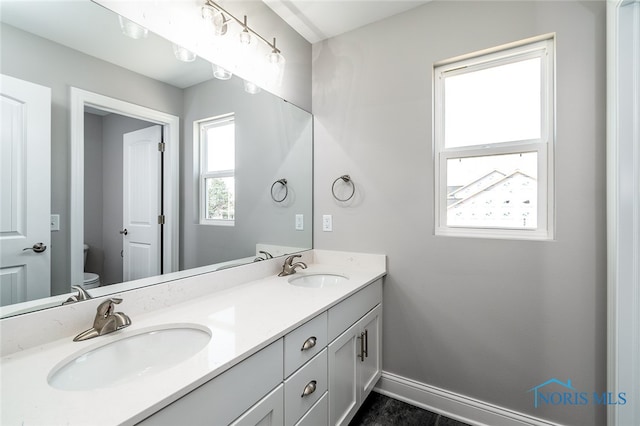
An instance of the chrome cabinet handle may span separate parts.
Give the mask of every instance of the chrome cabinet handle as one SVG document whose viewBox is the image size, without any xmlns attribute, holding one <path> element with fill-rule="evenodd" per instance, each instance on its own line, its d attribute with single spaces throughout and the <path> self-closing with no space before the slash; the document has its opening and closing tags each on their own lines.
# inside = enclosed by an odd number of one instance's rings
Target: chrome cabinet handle
<svg viewBox="0 0 640 426">
<path fill-rule="evenodd" d="M 308 350 L 312 348 L 316 345 L 317 341 L 316 337 L 314 336 L 310 337 L 302 344 L 301 351 Z"/>
<path fill-rule="evenodd" d="M 40 242 L 35 244 L 31 247 L 24 248 L 23 251 L 29 250 L 33 250 L 36 253 L 41 253 L 45 251 L 47 247 L 47 246 Z"/>
<path fill-rule="evenodd" d="M 368 331 L 369 330 L 365 329 L 364 334 L 364 356 L 367 357 L 368 357 Z"/>
<path fill-rule="evenodd" d="M 315 392 L 317 384 L 317 381 L 313 380 L 312 381 L 308 383 L 305 387 L 301 396 L 302 397 L 308 396 L 309 395 Z"/>
<path fill-rule="evenodd" d="M 121 234 L 126 236 L 128 234 L 128 230 L 126 228 L 120 231 L 118 232 Z"/>
</svg>

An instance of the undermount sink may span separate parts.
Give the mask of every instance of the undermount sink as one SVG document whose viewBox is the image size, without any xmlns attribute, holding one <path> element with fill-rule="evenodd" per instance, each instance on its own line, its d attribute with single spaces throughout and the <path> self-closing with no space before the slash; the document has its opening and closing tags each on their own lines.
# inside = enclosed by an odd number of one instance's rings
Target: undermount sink
<svg viewBox="0 0 640 426">
<path fill-rule="evenodd" d="M 336 274 L 318 273 L 320 274 L 312 274 L 302 275 L 289 279 L 289 284 L 296 286 L 312 288 L 321 288 L 337 286 L 346 282 L 348 278 L 342 275 Z"/>
<path fill-rule="evenodd" d="M 52 370 L 47 380 L 52 387 L 63 390 L 91 390 L 121 384 L 145 376 L 153 374 L 176 365 L 194 355 L 207 345 L 211 338 L 211 334 L 206 328 L 194 325 L 175 324 L 141 330 L 134 335 L 129 334 L 118 340 L 85 351 L 62 362 Z"/>
</svg>

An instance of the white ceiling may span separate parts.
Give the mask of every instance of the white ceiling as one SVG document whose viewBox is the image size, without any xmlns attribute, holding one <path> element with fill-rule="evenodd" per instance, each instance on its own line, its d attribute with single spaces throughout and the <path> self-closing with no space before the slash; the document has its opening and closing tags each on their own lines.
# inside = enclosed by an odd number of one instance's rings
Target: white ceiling
<svg viewBox="0 0 640 426">
<path fill-rule="evenodd" d="M 347 32 L 352 30 L 403 12 L 429 2 L 431 0 L 261 0 L 267 5 L 301 35 L 311 43 L 315 43 Z"/>
</svg>

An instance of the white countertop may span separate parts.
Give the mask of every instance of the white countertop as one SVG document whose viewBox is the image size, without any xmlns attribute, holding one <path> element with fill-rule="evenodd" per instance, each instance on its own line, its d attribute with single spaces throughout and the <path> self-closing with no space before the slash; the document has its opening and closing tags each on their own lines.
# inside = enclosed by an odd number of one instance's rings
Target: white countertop
<svg viewBox="0 0 640 426">
<path fill-rule="evenodd" d="M 384 256 L 373 255 L 376 261 L 354 262 L 354 254 L 340 253 L 351 257 L 346 262 L 339 258 L 339 253 L 321 251 L 322 255 L 314 255 L 315 263 L 294 276 L 324 272 L 345 275 L 350 281 L 335 287 L 323 288 L 306 288 L 290 285 L 287 277 L 270 276 L 221 290 L 165 308 L 132 315 L 132 326 L 117 332 L 82 342 L 72 342 L 73 335 L 4 356 L 1 360 L 1 424 L 40 425 L 98 425 L 135 424 L 273 342 L 313 317 L 386 274 Z M 207 346 L 192 357 L 171 368 L 118 385 L 87 391 L 64 391 L 53 388 L 47 382 L 47 375 L 61 363 L 75 358 L 78 354 L 148 328 L 165 324 L 193 324 L 206 327 L 213 335 Z M 128 313 L 124 301 L 116 310 Z M 86 318 L 87 329 L 94 318 Z"/>
</svg>

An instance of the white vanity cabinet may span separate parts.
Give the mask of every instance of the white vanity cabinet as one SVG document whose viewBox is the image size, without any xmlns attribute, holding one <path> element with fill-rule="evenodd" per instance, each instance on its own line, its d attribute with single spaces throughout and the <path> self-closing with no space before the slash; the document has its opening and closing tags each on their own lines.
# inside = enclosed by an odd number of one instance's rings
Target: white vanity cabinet
<svg viewBox="0 0 640 426">
<path fill-rule="evenodd" d="M 381 373 L 381 324 L 382 306 L 379 304 L 364 316 L 332 342 L 328 347 L 329 394 L 329 419 L 331 425 L 347 425 L 353 417 L 380 377 Z"/>
<path fill-rule="evenodd" d="M 280 339 L 141 422 L 145 426 L 188 424 L 192 425 L 271 426 L 296 426 L 347 425 L 381 375 L 381 348 L 382 280 L 377 280 L 354 294 L 293 330 Z"/>
</svg>

